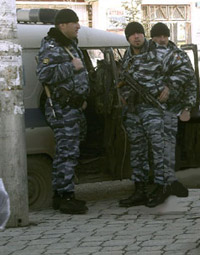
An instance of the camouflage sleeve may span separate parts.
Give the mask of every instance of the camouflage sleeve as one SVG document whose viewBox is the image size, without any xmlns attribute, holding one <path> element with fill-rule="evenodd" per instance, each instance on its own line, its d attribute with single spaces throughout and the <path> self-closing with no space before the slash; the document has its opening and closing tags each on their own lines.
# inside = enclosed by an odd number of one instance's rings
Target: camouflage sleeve
<svg viewBox="0 0 200 255">
<path fill-rule="evenodd" d="M 74 76 L 74 67 L 70 59 L 66 53 L 64 57 L 64 55 L 61 47 L 57 46 L 52 43 L 48 41 L 43 40 L 38 56 L 37 75 L 40 82 L 50 84 L 57 84 L 61 83 Z"/>
<path fill-rule="evenodd" d="M 131 92 L 131 88 L 128 86 L 126 84 L 124 80 L 124 72 L 128 71 L 127 70 L 127 66 L 129 61 L 129 55 L 128 51 L 126 51 L 122 60 L 121 67 L 119 75 L 119 83 L 120 81 L 123 85 L 122 87 L 121 85 L 119 92 L 120 90 L 120 94 L 123 99 L 127 100 Z"/>
<path fill-rule="evenodd" d="M 186 59 L 189 71 L 189 78 L 185 84 L 184 87 L 184 107 L 188 107 L 189 108 L 194 107 L 197 101 L 197 81 L 195 73 L 191 62 L 190 59 L 186 53 L 185 52 L 186 57 L 184 58 Z"/>
<path fill-rule="evenodd" d="M 190 108 L 191 108 L 195 106 L 197 101 L 197 91 L 196 84 L 197 86 L 196 78 L 194 75 L 189 82 L 188 80 L 188 83 L 186 83 L 184 94 L 185 99 L 183 104 L 185 109 L 187 107 Z"/>
<path fill-rule="evenodd" d="M 125 82 L 120 88 L 119 92 L 120 92 L 121 97 L 125 100 L 127 100 L 129 97 L 132 91 L 130 87 L 131 86 L 128 86 Z"/>
<path fill-rule="evenodd" d="M 169 77 L 169 85 L 170 93 L 178 94 L 177 95 L 177 97 L 182 97 L 181 100 L 183 107 L 192 107 L 195 105 L 196 101 L 197 82 L 195 76 L 194 70 L 192 66 L 191 62 L 188 56 L 185 52 L 180 50 L 181 51 L 172 52 L 171 56 L 168 59 L 168 64 L 169 68 L 168 72 L 170 73 Z M 167 64 L 166 62 L 165 65 Z"/>
</svg>

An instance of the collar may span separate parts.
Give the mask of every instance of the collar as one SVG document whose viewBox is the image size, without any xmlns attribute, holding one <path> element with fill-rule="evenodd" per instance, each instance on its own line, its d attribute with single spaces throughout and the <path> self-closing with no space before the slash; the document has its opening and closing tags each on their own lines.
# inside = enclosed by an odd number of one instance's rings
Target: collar
<svg viewBox="0 0 200 255">
<path fill-rule="evenodd" d="M 151 38 L 149 41 L 149 49 L 152 50 L 156 48 L 161 48 L 172 49 L 174 49 L 172 50 L 177 49 L 177 47 L 175 43 L 170 40 L 169 41 L 167 46 L 163 45 L 160 45 L 152 40 Z"/>
<path fill-rule="evenodd" d="M 69 46 L 71 44 L 76 44 L 78 43 L 78 39 L 76 39 L 72 40 L 66 37 L 59 29 L 55 28 L 50 28 L 49 33 L 48 31 L 48 36 L 46 37 L 49 37 L 54 38 L 57 43 L 62 46 Z"/>
<path fill-rule="evenodd" d="M 140 49 L 140 54 L 142 54 L 146 52 L 147 52 L 149 46 L 149 42 L 145 37 L 144 42 Z M 132 46 L 130 45 L 128 49 L 129 53 L 129 55 L 133 56 L 134 54 Z"/>
</svg>

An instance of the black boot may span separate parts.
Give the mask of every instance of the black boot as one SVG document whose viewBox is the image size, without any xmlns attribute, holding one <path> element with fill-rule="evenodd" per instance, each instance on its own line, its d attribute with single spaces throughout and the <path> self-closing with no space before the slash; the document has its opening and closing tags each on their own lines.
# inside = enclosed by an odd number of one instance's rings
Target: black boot
<svg viewBox="0 0 200 255">
<path fill-rule="evenodd" d="M 126 199 L 120 200 L 119 202 L 119 206 L 122 207 L 128 207 L 141 205 L 145 205 L 147 201 L 146 188 L 146 187 L 145 183 L 141 182 L 136 182 L 135 185 L 135 192 L 131 196 Z"/>
<path fill-rule="evenodd" d="M 169 186 L 166 186 L 166 187 L 162 185 L 158 184 L 156 184 L 154 189 L 153 190 L 148 196 L 148 200 L 146 204 L 147 207 L 154 207 L 158 205 L 163 203 L 170 195 L 170 190 Z"/>
<path fill-rule="evenodd" d="M 66 201 L 64 200 L 69 200 L 69 199 L 74 201 L 74 203 L 75 203 L 81 207 L 86 208 L 88 208 L 84 205 L 86 205 L 86 201 L 82 200 L 75 199 L 75 196 L 73 192 L 63 194 L 63 196 L 61 196 L 56 192 L 55 192 L 53 197 L 53 201 L 52 206 L 54 210 L 56 210 L 60 209 L 61 204 L 62 204 Z"/>
<path fill-rule="evenodd" d="M 88 210 L 88 208 L 82 203 L 80 203 L 80 200 L 76 200 L 74 196 L 69 196 L 68 194 L 64 194 L 62 198 L 61 199 L 59 211 L 66 214 L 85 214 Z"/>
<path fill-rule="evenodd" d="M 182 183 L 178 181 L 174 181 L 171 185 L 170 187 L 171 189 L 171 195 L 174 195 L 178 197 L 188 197 L 189 192 L 188 191 L 188 190 Z"/>
</svg>

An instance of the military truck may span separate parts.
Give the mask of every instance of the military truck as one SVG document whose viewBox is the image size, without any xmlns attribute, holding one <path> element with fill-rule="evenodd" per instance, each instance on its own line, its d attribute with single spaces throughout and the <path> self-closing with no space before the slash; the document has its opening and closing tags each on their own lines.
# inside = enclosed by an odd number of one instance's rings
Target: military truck
<svg viewBox="0 0 200 255">
<path fill-rule="evenodd" d="M 116 86 L 118 79 L 118 66 L 125 51 L 128 45 L 124 36 L 92 28 L 85 27 L 81 27 L 78 38 L 80 47 L 84 56 L 90 80 L 90 95 L 88 99 L 88 106 L 85 112 L 87 121 L 88 129 L 86 140 L 81 145 L 81 153 L 75 176 L 75 183 L 81 183 L 130 178 L 131 172 L 129 161 L 129 147 L 126 134 L 122 124 L 121 113 L 121 104 Z M 36 62 L 35 58 L 39 50 L 42 38 L 46 35 L 52 25 L 52 18 L 55 14 L 56 10 L 48 9 L 39 9 L 27 10 L 19 9 L 17 13 L 18 19 L 18 34 L 19 42 L 22 46 L 22 52 L 24 75 L 24 93 L 25 115 L 27 154 L 28 176 L 29 198 L 29 204 L 31 208 L 41 208 L 50 206 L 52 196 L 51 181 L 52 161 L 55 147 L 53 133 L 45 121 L 44 112 L 44 104 L 46 97 L 43 87 L 39 82 L 36 76 Z M 180 123 L 177 150 L 177 171 L 189 167 L 196 167 L 200 165 L 200 160 L 198 156 L 199 138 L 198 117 L 188 123 Z M 185 46 L 185 50 L 190 50 L 194 48 Z"/>
</svg>

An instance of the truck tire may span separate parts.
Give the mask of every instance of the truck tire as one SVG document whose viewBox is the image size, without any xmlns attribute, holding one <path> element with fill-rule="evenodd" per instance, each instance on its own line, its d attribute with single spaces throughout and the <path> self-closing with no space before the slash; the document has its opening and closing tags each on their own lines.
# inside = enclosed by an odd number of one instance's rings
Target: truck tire
<svg viewBox="0 0 200 255">
<path fill-rule="evenodd" d="M 52 187 L 51 180 L 52 164 L 52 160 L 46 156 L 36 155 L 27 156 L 28 181 L 29 205 L 30 210 L 31 209 L 40 209 L 47 208 L 51 206 L 52 198 Z"/>
</svg>

